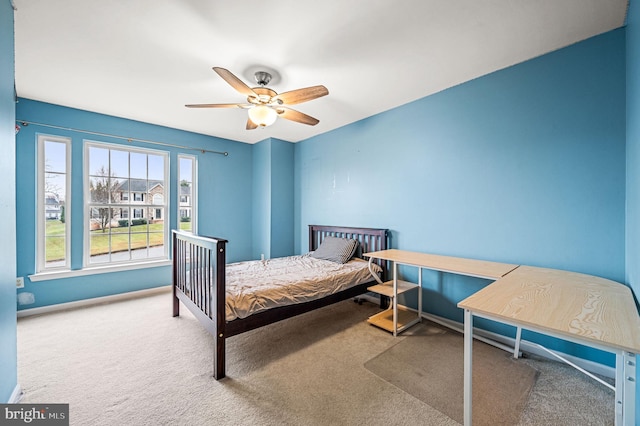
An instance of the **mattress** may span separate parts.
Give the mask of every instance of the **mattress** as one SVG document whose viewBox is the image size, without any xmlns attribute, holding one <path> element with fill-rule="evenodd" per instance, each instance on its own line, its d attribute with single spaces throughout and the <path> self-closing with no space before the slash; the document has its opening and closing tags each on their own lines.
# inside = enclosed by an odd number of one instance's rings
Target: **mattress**
<svg viewBox="0 0 640 426">
<path fill-rule="evenodd" d="M 320 298 L 339 292 L 353 286 L 375 280 L 368 269 L 368 262 L 361 259 L 354 258 L 344 264 L 313 258 L 309 254 L 264 260 L 241 262 L 226 265 L 226 320 L 230 321 L 237 318 L 243 318 L 265 310 L 280 306 L 301 303 Z M 377 274 L 382 271 L 376 264 L 371 264 Z"/>
</svg>

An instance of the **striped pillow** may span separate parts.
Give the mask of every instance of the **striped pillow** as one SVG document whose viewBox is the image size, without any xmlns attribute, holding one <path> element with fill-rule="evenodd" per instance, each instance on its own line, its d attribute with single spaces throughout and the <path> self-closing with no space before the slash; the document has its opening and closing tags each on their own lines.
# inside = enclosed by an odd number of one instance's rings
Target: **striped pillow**
<svg viewBox="0 0 640 426">
<path fill-rule="evenodd" d="M 350 260 L 356 250 L 358 245 L 358 241 L 354 239 L 339 238 L 330 236 L 326 236 L 323 240 L 319 247 L 315 251 L 311 253 L 311 257 L 332 261 L 338 263 L 343 264 Z"/>
</svg>

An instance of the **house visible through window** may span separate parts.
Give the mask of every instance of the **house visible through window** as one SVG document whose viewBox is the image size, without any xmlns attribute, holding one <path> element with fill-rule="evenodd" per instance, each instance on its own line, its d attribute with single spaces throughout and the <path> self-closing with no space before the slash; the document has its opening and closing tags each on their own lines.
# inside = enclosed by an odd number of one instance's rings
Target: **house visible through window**
<svg viewBox="0 0 640 426">
<path fill-rule="evenodd" d="M 196 157 L 184 155 L 178 155 L 178 176 L 179 174 L 178 189 L 179 193 L 178 200 L 179 200 L 178 207 L 179 229 L 188 232 L 197 233 L 196 196 L 197 192 L 196 185 L 197 168 L 196 167 Z"/>
<path fill-rule="evenodd" d="M 70 203 L 70 149 L 71 139 L 44 135 L 38 135 L 38 160 L 37 209 L 38 213 L 37 226 L 37 271 L 41 272 L 46 270 L 62 268 L 68 269 L 70 264 L 70 210 L 66 208 Z"/>
<path fill-rule="evenodd" d="M 168 258 L 168 223 L 166 214 L 168 195 L 168 157 L 167 152 L 91 142 L 86 142 L 85 147 L 85 197 L 87 208 L 85 223 L 86 236 L 85 265 L 129 262 L 150 259 Z"/>
</svg>

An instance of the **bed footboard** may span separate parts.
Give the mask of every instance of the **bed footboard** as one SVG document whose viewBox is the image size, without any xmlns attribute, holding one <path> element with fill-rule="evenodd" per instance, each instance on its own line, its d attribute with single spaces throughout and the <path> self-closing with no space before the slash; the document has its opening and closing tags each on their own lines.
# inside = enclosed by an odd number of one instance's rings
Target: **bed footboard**
<svg viewBox="0 0 640 426">
<path fill-rule="evenodd" d="M 225 327 L 226 323 L 225 314 L 225 280 L 226 246 L 227 240 L 216 238 L 202 237 L 175 231 L 173 231 L 173 316 L 179 316 L 179 302 L 181 301 L 199 321 L 214 337 L 214 376 L 217 380 L 225 377 Z"/>
</svg>

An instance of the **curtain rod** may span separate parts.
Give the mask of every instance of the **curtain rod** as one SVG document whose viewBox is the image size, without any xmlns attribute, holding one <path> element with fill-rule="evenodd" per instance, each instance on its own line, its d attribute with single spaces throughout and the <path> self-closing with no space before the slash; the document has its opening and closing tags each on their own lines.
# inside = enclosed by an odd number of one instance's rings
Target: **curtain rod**
<svg viewBox="0 0 640 426">
<path fill-rule="evenodd" d="M 63 130 L 78 132 L 100 136 L 121 139 L 130 142 L 134 141 L 170 147 L 191 150 L 195 150 L 204 153 L 220 154 L 228 157 L 229 153 L 225 150 L 224 152 L 179 145 L 137 138 L 125 137 L 117 135 L 84 130 L 66 127 L 23 120 L 16 120 L 16 122 L 25 127 L 31 124 L 41 126 Z"/>
</svg>

